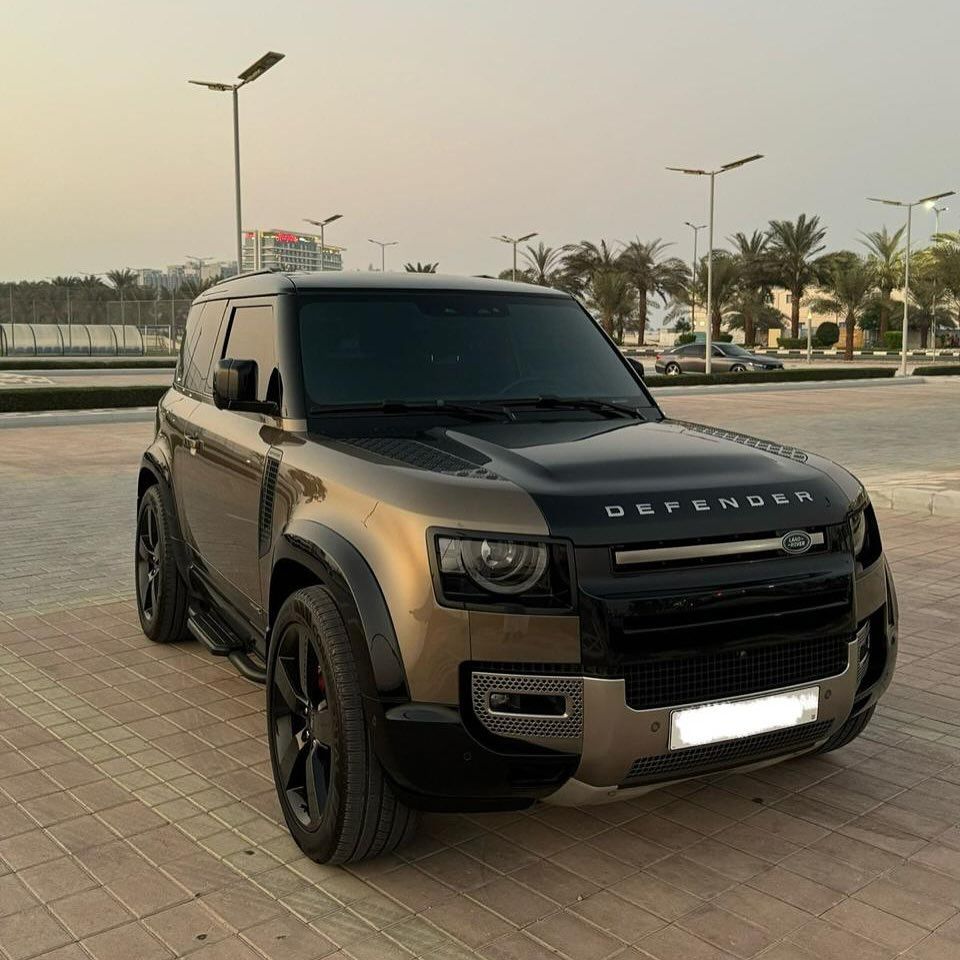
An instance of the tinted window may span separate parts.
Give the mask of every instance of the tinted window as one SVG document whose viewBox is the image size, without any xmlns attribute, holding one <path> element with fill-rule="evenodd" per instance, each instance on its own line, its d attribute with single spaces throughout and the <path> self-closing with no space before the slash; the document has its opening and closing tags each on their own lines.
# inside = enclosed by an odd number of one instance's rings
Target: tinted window
<svg viewBox="0 0 960 960">
<path fill-rule="evenodd" d="M 684 348 L 684 352 L 686 356 L 697 358 L 705 358 L 705 344 L 701 343 L 691 344 Z"/>
<path fill-rule="evenodd" d="M 181 341 L 181 345 L 174 379 L 175 385 L 182 386 L 184 381 L 184 373 L 192 356 L 200 330 L 199 320 L 201 309 L 200 305 L 194 305 L 190 309 L 187 317 L 184 334 Z"/>
<path fill-rule="evenodd" d="M 207 388 L 207 382 L 213 351 L 219 332 L 224 306 L 224 301 L 211 301 L 199 306 L 192 307 L 188 318 L 182 353 L 182 378 L 180 382 L 184 389 L 200 394 L 206 394 L 210 392 Z"/>
<path fill-rule="evenodd" d="M 234 310 L 226 341 L 223 357 L 233 359 L 254 360 L 257 364 L 257 398 L 262 401 L 267 399 L 278 400 L 278 378 L 275 374 L 276 368 L 275 327 L 272 307 L 268 306 L 239 307 Z"/>
<path fill-rule="evenodd" d="M 635 403 L 649 404 L 631 372 L 579 304 L 569 298 L 539 295 L 429 291 L 413 293 L 372 293 L 332 294 L 303 301 L 300 310 L 300 335 L 305 387 L 311 404 L 378 402 L 384 400 L 489 400 L 538 396 L 626 398 Z"/>
</svg>

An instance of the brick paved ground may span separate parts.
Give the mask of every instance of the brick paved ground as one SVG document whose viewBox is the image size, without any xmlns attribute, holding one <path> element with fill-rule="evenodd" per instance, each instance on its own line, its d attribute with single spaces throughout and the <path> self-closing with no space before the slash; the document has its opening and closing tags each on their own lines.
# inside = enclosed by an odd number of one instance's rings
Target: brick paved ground
<svg viewBox="0 0 960 960">
<path fill-rule="evenodd" d="M 882 960 L 898 956 L 919 960 L 960 957 L 960 522 L 881 510 L 880 517 L 901 595 L 903 640 L 898 675 L 873 725 L 856 744 L 827 757 L 798 760 L 746 776 L 710 778 L 610 806 L 572 810 L 542 806 L 521 814 L 426 817 L 418 842 L 398 855 L 348 869 L 319 867 L 301 857 L 279 822 L 264 737 L 263 692 L 193 643 L 158 648 L 141 637 L 128 593 L 127 561 L 134 457 L 145 432 L 142 424 L 120 427 L 109 442 L 71 430 L 5 431 L 0 485 L 35 510 L 36 537 L 21 529 L 16 542 L 53 573 L 105 564 L 109 574 L 90 574 L 87 601 L 56 610 L 58 592 L 21 585 L 40 614 L 0 607 L 0 954 L 11 960 L 127 960 L 188 955 L 204 960 L 270 958 L 545 960 L 558 954 L 571 960 L 748 960 Z M 103 538 L 69 565 L 42 544 L 70 545 L 69 524 Z M 42 476 L 43 449 L 52 443 L 67 455 L 70 480 Z M 8 523 L 17 516 L 6 496 L 0 502 L 0 567 L 12 561 Z M 123 601 L 93 603 L 105 584 Z M 728 408 L 729 424 L 744 428 L 743 410 Z M 55 496 L 51 503 L 31 491 L 44 482 Z"/>
</svg>

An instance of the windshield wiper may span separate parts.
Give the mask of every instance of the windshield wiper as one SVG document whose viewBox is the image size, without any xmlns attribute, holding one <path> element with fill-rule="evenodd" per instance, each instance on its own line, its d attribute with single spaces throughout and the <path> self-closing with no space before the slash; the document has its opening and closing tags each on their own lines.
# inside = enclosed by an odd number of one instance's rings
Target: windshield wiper
<svg viewBox="0 0 960 960">
<path fill-rule="evenodd" d="M 636 408 L 625 404 L 594 398 L 568 398 L 549 395 L 535 397 L 505 400 L 504 405 L 508 407 L 518 406 L 549 410 L 587 410 L 614 415 L 625 418 L 645 420 L 645 416 Z"/>
<path fill-rule="evenodd" d="M 336 404 L 316 405 L 310 408 L 309 413 L 315 414 L 364 413 L 391 414 L 422 413 L 448 414 L 466 419 L 481 420 L 511 420 L 515 418 L 504 406 L 491 407 L 444 400 L 430 401 L 413 401 L 386 400 L 366 403 L 352 404 Z"/>
</svg>

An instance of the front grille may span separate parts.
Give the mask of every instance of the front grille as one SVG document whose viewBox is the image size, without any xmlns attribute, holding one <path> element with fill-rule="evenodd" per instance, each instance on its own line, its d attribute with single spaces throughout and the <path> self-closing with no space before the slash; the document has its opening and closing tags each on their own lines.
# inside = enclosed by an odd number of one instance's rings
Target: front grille
<svg viewBox="0 0 960 960">
<path fill-rule="evenodd" d="M 649 659 L 626 665 L 624 669 L 627 705 L 637 710 L 723 699 L 768 690 L 808 683 L 842 673 L 847 668 L 848 654 L 847 643 L 841 638 L 814 638 L 761 645 L 730 647 L 682 656 Z"/>
<path fill-rule="evenodd" d="M 734 740 L 680 750 L 663 755 L 638 759 L 633 763 L 623 785 L 630 786 L 642 782 L 654 782 L 682 776 L 708 772 L 718 767 L 740 765 L 782 753 L 790 753 L 812 745 L 827 734 L 832 721 L 824 720 L 805 725 Z"/>
</svg>

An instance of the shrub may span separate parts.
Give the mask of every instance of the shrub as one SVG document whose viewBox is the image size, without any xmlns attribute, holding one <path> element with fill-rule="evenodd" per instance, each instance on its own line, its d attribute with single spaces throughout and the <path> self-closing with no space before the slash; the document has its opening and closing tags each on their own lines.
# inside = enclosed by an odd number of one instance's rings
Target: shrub
<svg viewBox="0 0 960 960">
<path fill-rule="evenodd" d="M 696 338 L 695 334 L 691 332 L 683 333 L 678 336 L 674 342 L 677 346 L 695 342 Z"/>
<path fill-rule="evenodd" d="M 806 338 L 795 338 L 782 336 L 778 338 L 778 344 L 781 348 L 790 349 L 805 349 L 807 345 Z"/>
<path fill-rule="evenodd" d="M 960 363 L 952 364 L 918 366 L 914 369 L 913 374 L 919 376 L 955 376 L 960 375 Z"/>
<path fill-rule="evenodd" d="M 682 374 L 681 376 L 651 375 L 644 378 L 644 383 L 649 387 L 676 387 L 702 385 L 733 385 L 747 383 L 772 383 L 851 380 L 885 378 L 892 378 L 896 372 L 894 367 L 871 367 L 857 368 L 845 366 L 840 368 L 789 369 L 766 372 L 748 372 L 736 374 Z"/>
<path fill-rule="evenodd" d="M 889 330 L 885 332 L 884 337 L 885 345 L 887 350 L 901 350 L 902 346 L 902 331 L 895 331 Z"/>
<path fill-rule="evenodd" d="M 122 358 L 99 357 L 15 356 L 5 356 L 0 359 L 0 370 L 70 369 L 157 368 L 175 368 L 177 360 L 168 356 L 146 357 L 139 356 Z"/>
<path fill-rule="evenodd" d="M 0 412 L 24 412 L 81 409 L 146 407 L 155 406 L 168 388 L 164 386 L 78 386 L 74 387 L 36 387 L 0 389 Z"/>
<path fill-rule="evenodd" d="M 818 326 L 815 332 L 815 341 L 818 346 L 827 347 L 832 347 L 839 341 L 840 333 L 839 327 L 836 323 L 829 321 L 825 321 Z"/>
</svg>

